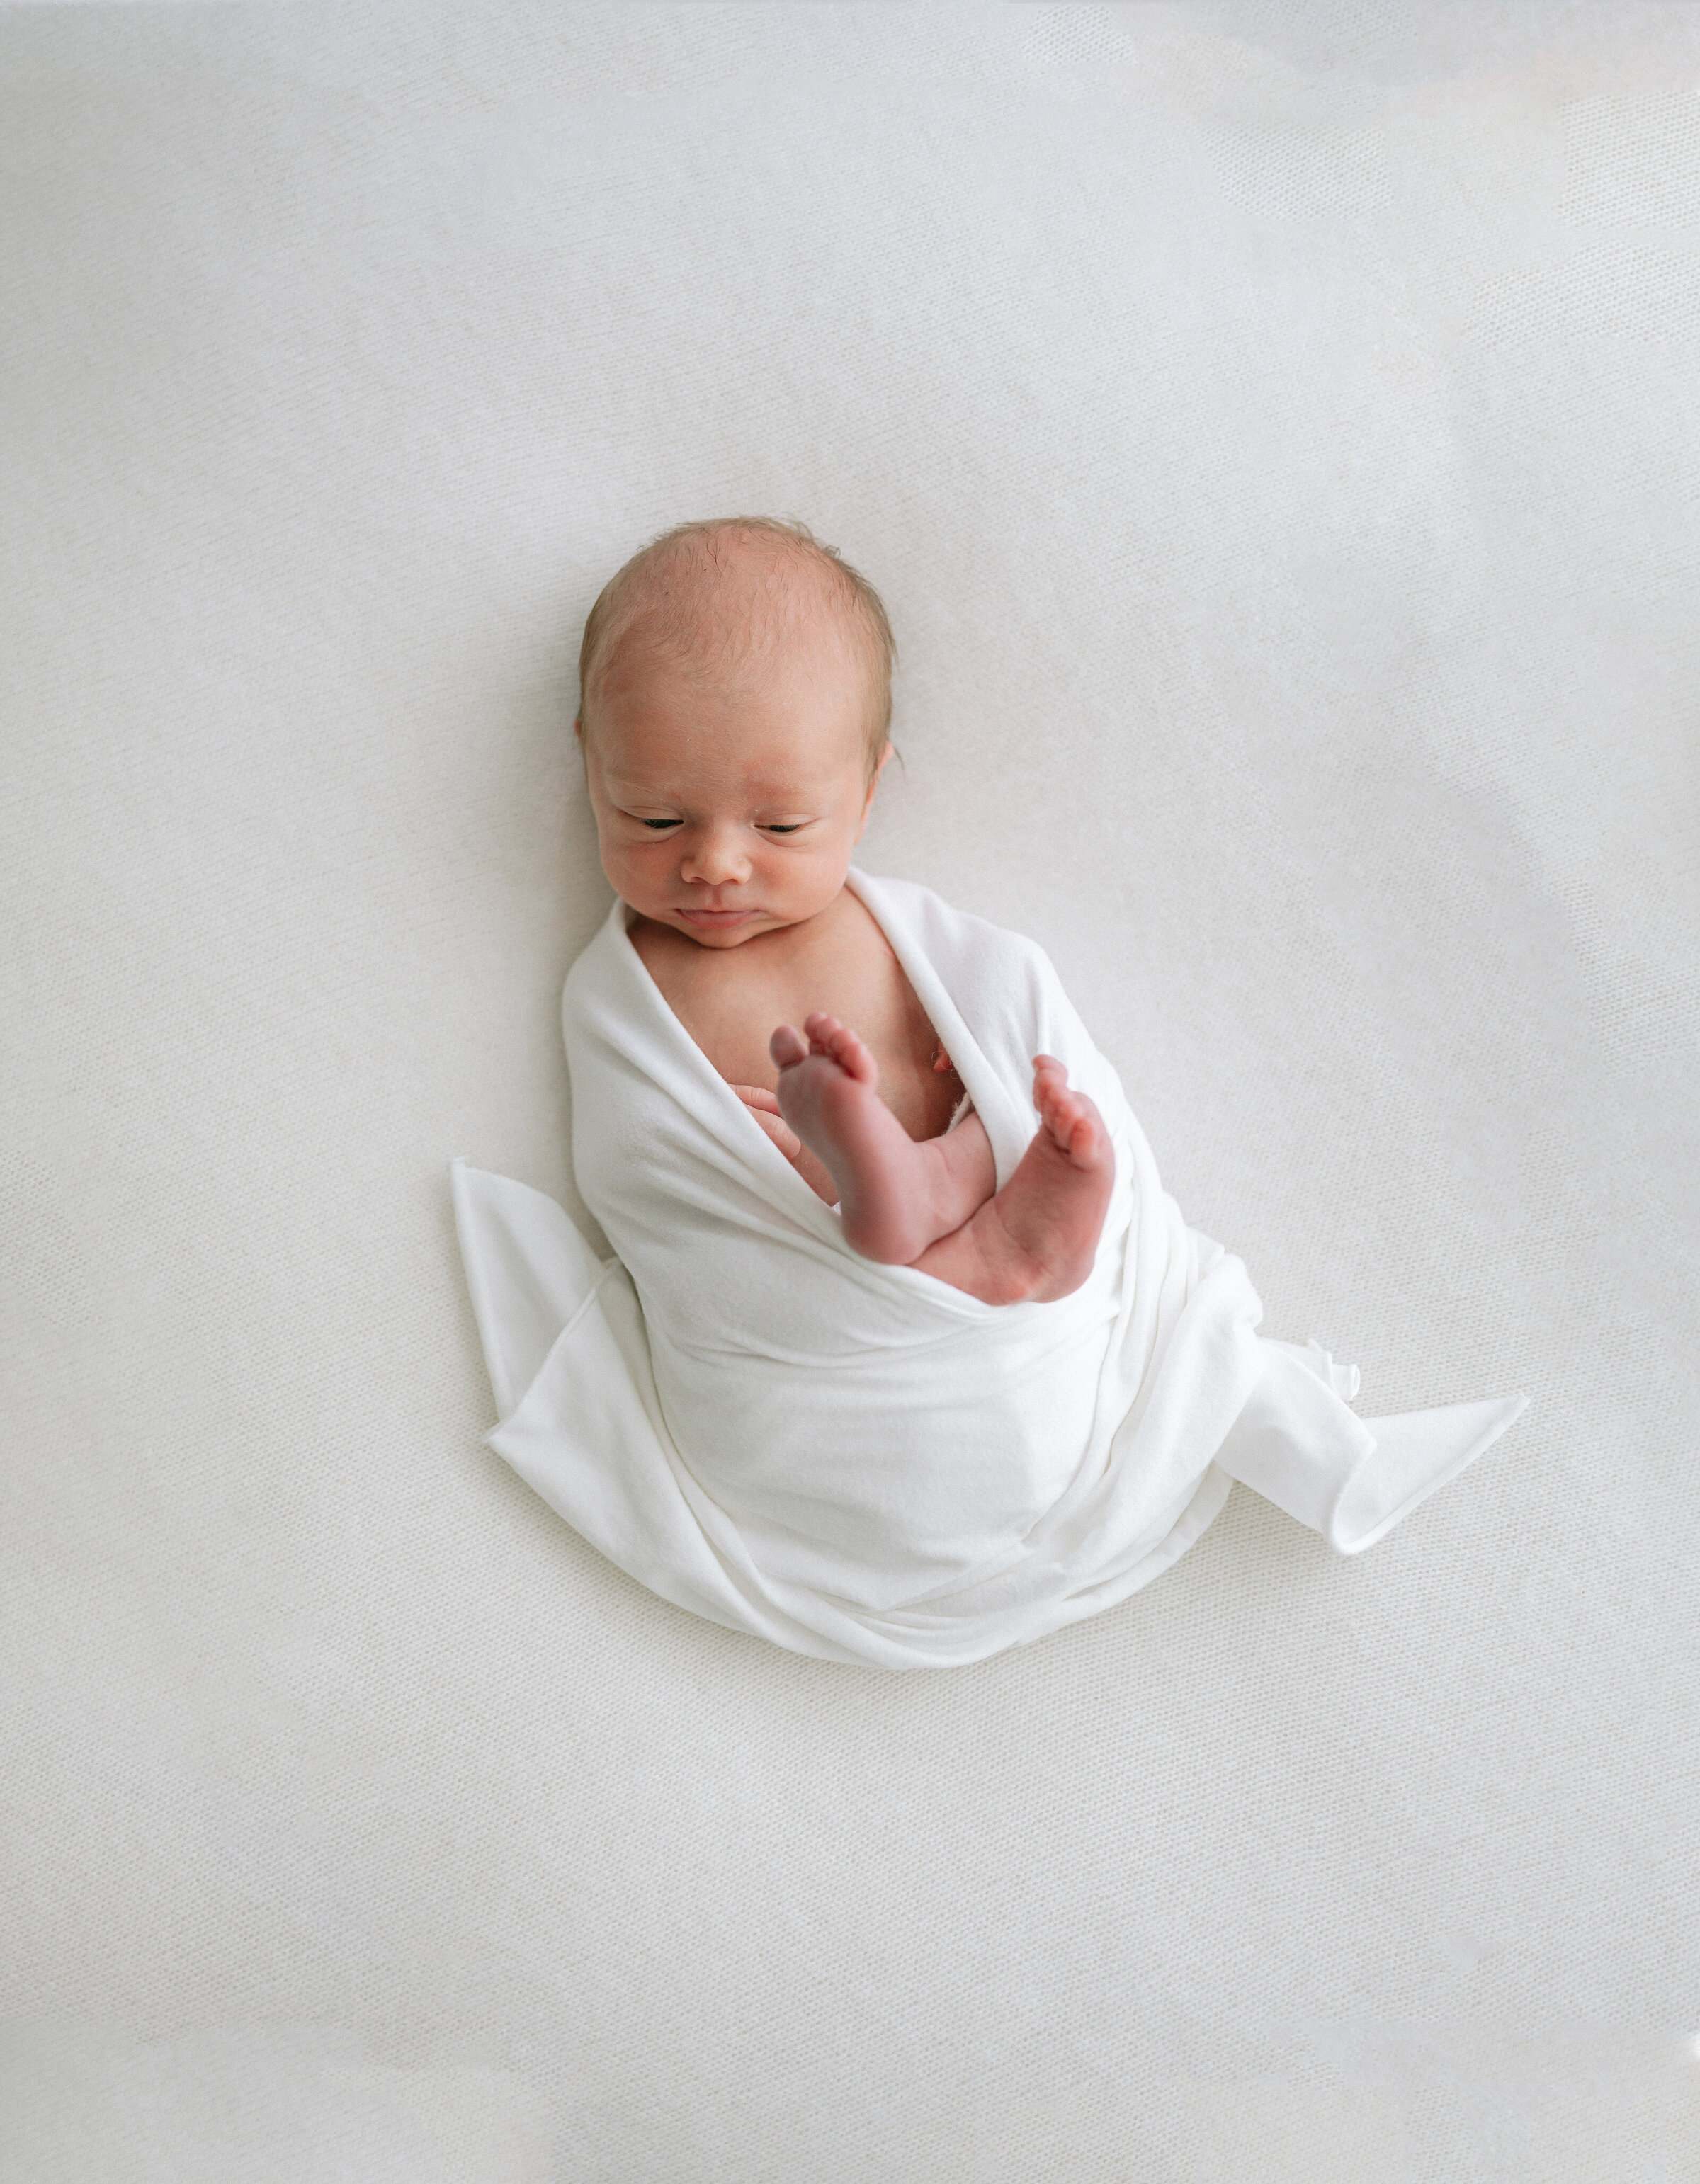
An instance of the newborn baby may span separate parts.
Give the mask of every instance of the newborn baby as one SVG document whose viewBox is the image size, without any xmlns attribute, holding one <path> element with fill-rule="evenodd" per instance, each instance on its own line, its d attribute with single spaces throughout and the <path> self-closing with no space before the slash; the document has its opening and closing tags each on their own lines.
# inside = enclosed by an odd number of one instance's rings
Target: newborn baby
<svg viewBox="0 0 1700 2184">
<path fill-rule="evenodd" d="M 993 1305 L 1061 1298 L 1080 1286 L 1092 1267 L 1113 1179 L 1114 1157 L 1101 1118 L 1052 1056 L 1035 1056 L 1033 1098 L 1042 1127 L 1001 1191 L 985 1127 L 970 1110 L 950 1127 L 962 1087 L 888 939 L 845 880 L 890 750 L 890 645 L 883 607 L 859 577 L 817 547 L 786 530 L 748 523 L 694 526 L 660 542 L 626 567 L 599 602 L 585 639 L 579 734 L 605 873 L 632 911 L 631 943 L 681 1023 L 813 1190 L 839 1207 L 845 1240 L 872 1260 L 907 1265 Z"/>
<path fill-rule="evenodd" d="M 452 1169 L 459 1235 L 501 1421 L 490 1441 L 593 1544 L 653 1590 L 700 1615 L 821 1658 L 896 1668 L 968 1663 L 1112 1605 L 1165 1569 L 1208 1524 L 1238 1478 L 1350 1553 L 1368 1545 L 1488 1445 L 1523 1407 L 1519 1397 L 1361 1421 L 1349 1407 L 1356 1370 L 1255 1332 L 1262 1310 L 1240 1262 L 1183 1222 L 1121 1090 L 1040 950 L 909 883 L 875 880 L 850 864 L 889 753 L 891 633 L 872 588 L 799 526 L 738 519 L 680 526 L 628 561 L 599 597 L 583 633 L 578 734 L 613 909 L 567 978 L 563 1000 L 578 1185 L 616 1253 L 599 1262 L 558 1205 L 458 1161 Z"/>
</svg>

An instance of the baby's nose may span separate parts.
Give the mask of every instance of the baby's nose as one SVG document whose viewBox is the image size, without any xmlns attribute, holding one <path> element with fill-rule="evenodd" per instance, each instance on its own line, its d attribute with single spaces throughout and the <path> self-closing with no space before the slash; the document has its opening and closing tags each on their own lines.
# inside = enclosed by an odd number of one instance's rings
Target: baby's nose
<svg viewBox="0 0 1700 2184">
<path fill-rule="evenodd" d="M 712 886 L 741 883 L 749 878 L 751 866 L 733 831 L 716 828 L 703 831 L 688 851 L 681 868 L 684 880 Z"/>
</svg>

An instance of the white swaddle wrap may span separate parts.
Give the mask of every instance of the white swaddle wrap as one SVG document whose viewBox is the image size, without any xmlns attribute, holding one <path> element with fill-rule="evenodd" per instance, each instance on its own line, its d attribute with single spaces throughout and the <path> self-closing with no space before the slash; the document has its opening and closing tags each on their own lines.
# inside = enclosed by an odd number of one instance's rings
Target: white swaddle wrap
<svg viewBox="0 0 1700 2184">
<path fill-rule="evenodd" d="M 1177 1559 L 1241 1479 L 1348 1553 L 1367 1546 L 1497 1437 L 1524 1407 L 1521 1396 L 1361 1422 L 1347 1407 L 1357 1372 L 1255 1332 L 1262 1309 L 1240 1260 L 1184 1224 L 1109 1064 L 1098 1054 L 1040 948 L 950 907 L 923 887 L 851 873 L 850 883 L 883 930 L 989 1133 L 1001 1187 L 1033 1136 L 1032 1056 L 1050 1052 L 1099 1106 L 1116 1146 L 1117 1181 L 1091 1279 L 1062 1301 L 993 1307 L 913 1270 L 866 1261 L 683 1029 L 631 944 L 620 903 L 567 978 L 562 1014 L 574 1095 L 573 1154 L 579 1187 L 619 1256 L 599 1262 L 563 1210 L 540 1193 L 456 1162 L 452 1171 L 460 1245 L 500 1418 L 490 1443 L 587 1540 L 655 1591 L 701 1616 L 816 1656 L 886 1667 L 964 1664 L 1120 1602 Z"/>
</svg>

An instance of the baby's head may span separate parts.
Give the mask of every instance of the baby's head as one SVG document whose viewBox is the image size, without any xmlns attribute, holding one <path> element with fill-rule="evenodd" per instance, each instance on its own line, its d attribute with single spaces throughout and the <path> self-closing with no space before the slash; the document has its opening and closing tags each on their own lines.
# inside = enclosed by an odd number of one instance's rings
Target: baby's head
<svg viewBox="0 0 1700 2184">
<path fill-rule="evenodd" d="M 605 870 L 616 891 L 641 915 L 721 949 L 812 916 L 838 896 L 889 750 L 891 632 L 880 600 L 861 577 L 801 527 L 755 517 L 681 525 L 629 560 L 599 596 L 586 626 L 581 654 L 580 735 Z"/>
</svg>

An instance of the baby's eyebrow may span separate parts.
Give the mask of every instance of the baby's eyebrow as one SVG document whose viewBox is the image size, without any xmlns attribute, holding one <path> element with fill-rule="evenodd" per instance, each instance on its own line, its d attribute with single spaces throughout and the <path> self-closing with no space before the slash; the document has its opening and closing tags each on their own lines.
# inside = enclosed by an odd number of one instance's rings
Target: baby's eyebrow
<svg viewBox="0 0 1700 2184">
<path fill-rule="evenodd" d="M 648 804 L 676 807 L 677 800 L 657 792 L 649 784 L 609 776 L 605 777 L 607 788 L 616 801 L 630 804 Z"/>
<path fill-rule="evenodd" d="M 747 815 L 759 818 L 789 820 L 817 816 L 830 807 L 833 797 L 818 783 L 793 782 L 777 785 L 758 783 L 729 800 L 740 804 Z M 689 808 L 691 798 L 677 796 L 658 785 L 605 770 L 603 778 L 605 791 L 612 802 L 626 809 L 679 811 Z"/>
</svg>

